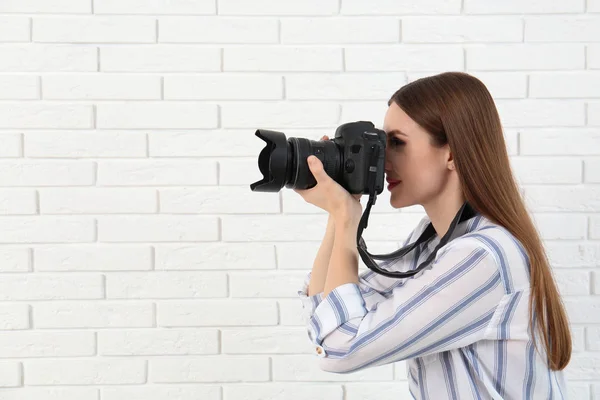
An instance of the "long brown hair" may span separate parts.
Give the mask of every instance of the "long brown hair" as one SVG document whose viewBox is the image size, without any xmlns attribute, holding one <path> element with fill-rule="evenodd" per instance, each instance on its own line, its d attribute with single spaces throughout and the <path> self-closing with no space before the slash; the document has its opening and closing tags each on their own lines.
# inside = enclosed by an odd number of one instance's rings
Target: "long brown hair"
<svg viewBox="0 0 600 400">
<path fill-rule="evenodd" d="M 448 143 L 451 149 L 465 199 L 482 215 L 508 230 L 523 246 L 528 256 L 531 290 L 529 300 L 530 324 L 533 340 L 535 345 L 535 326 L 541 331 L 549 367 L 553 370 L 563 370 L 570 360 L 572 348 L 571 335 L 565 310 L 558 290 L 539 234 L 529 214 L 511 168 L 499 115 L 492 97 L 484 84 L 474 76 L 460 72 L 447 72 L 419 79 L 404 86 L 394 93 L 387 105 L 394 103 L 430 134 L 432 145 L 441 147 Z"/>
</svg>

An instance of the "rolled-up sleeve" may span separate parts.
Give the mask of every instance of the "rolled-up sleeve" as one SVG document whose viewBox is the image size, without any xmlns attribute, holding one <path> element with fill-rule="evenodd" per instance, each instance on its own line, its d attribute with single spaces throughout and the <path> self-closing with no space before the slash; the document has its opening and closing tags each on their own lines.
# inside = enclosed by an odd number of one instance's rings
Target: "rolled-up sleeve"
<svg viewBox="0 0 600 400">
<path fill-rule="evenodd" d="M 316 308 L 320 303 L 323 299 L 323 292 L 318 293 L 313 295 L 308 296 L 308 290 L 310 281 L 311 273 L 313 272 L 309 272 L 305 277 L 303 282 L 302 287 L 297 293 L 302 303 L 302 317 L 305 323 L 308 323 L 314 312 Z"/>
<path fill-rule="evenodd" d="M 471 238 L 455 240 L 439 253 L 431 267 L 418 274 L 418 278 L 408 280 L 401 286 L 393 289 L 391 295 L 367 310 L 359 285 L 352 283 L 340 285 L 319 301 L 307 323 L 309 337 L 319 351 L 321 369 L 330 372 L 345 373 L 465 346 L 483 338 L 496 309 L 505 294 L 498 261 L 495 254 L 478 240 Z"/>
</svg>

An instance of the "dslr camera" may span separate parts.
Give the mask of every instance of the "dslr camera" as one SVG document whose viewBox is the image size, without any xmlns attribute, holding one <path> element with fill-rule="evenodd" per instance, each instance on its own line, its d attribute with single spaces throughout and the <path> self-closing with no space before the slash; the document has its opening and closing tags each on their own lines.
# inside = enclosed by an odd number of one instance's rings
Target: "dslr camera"
<svg viewBox="0 0 600 400">
<path fill-rule="evenodd" d="M 283 186 L 294 189 L 308 189 L 316 186 L 316 181 L 308 166 L 307 157 L 313 155 L 320 159 L 327 174 L 351 194 L 380 194 L 384 187 L 385 148 L 387 141 L 386 132 L 375 128 L 371 121 L 358 121 L 342 124 L 337 128 L 333 139 L 321 141 L 293 137 L 287 138 L 283 132 L 261 129 L 256 130 L 255 135 L 265 141 L 266 145 L 259 155 L 257 164 L 264 178 L 250 185 L 251 191 L 268 192 L 279 192 Z"/>
</svg>

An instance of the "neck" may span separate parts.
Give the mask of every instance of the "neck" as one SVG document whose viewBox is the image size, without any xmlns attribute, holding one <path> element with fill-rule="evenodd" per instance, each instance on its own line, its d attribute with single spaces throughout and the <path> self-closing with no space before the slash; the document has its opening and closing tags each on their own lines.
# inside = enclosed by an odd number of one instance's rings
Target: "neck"
<svg viewBox="0 0 600 400">
<path fill-rule="evenodd" d="M 443 193 L 430 203 L 422 205 L 424 208 L 439 238 L 441 238 L 446 234 L 454 218 L 466 200 L 465 199 L 460 190 L 454 190 L 448 193 Z"/>
</svg>

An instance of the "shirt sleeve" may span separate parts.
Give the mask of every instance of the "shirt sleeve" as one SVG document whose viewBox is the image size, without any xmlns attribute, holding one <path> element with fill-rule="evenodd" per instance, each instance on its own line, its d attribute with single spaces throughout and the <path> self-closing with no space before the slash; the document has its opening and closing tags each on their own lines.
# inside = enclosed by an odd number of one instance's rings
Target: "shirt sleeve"
<svg viewBox="0 0 600 400">
<path fill-rule="evenodd" d="M 346 373 L 465 346 L 483 338 L 496 309 L 505 294 L 496 255 L 475 238 L 457 238 L 441 250 L 430 267 L 420 272 L 415 279 L 410 279 L 400 288 L 393 289 L 391 296 L 367 311 L 359 286 L 354 283 L 343 284 L 335 288 L 317 305 L 308 321 L 308 336 L 317 348 L 320 359 L 320 368 L 327 372 Z"/>
</svg>

